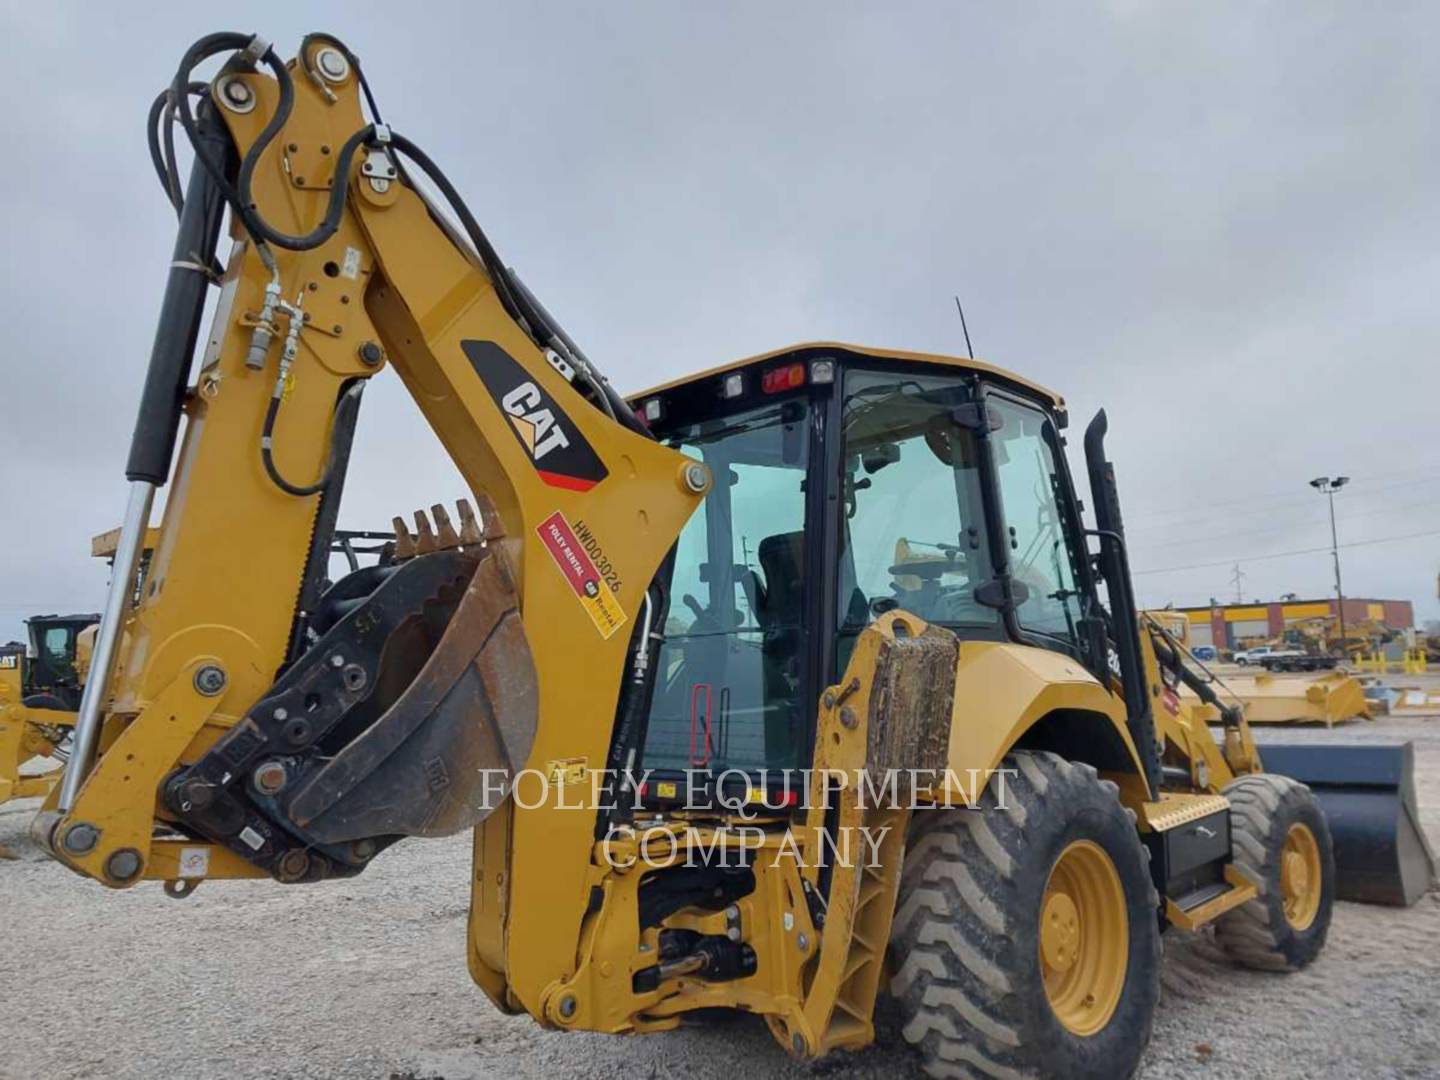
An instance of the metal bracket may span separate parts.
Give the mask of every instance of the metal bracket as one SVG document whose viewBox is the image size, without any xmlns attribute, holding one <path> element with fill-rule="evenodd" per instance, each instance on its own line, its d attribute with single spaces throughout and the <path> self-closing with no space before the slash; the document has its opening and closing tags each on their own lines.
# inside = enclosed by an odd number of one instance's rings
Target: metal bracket
<svg viewBox="0 0 1440 1080">
<path fill-rule="evenodd" d="M 362 175 L 368 179 L 373 190 L 382 194 L 388 190 L 391 182 L 398 178 L 398 170 L 388 148 L 390 141 L 390 131 L 387 126 L 376 124 L 375 129 L 375 145 L 367 147 L 361 170 Z"/>
<path fill-rule="evenodd" d="M 973 431 L 996 431 L 1002 427 L 1003 419 L 999 413 L 989 407 L 987 403 L 981 400 L 962 403 L 951 410 L 951 417 L 960 426 Z"/>
</svg>

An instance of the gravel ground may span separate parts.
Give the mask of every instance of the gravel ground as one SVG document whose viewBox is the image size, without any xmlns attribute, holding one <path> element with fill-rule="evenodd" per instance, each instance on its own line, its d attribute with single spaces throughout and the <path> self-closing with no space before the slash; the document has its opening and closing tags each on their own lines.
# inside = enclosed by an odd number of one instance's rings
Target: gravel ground
<svg viewBox="0 0 1440 1080">
<path fill-rule="evenodd" d="M 155 884 L 112 894 L 45 859 L 25 835 L 35 802 L 0 806 L 0 841 L 20 857 L 0 864 L 0 911 L 9 934 L 0 955 L 0 1073 L 4 1080 L 301 1077 L 383 1080 L 462 1080 L 576 1077 L 732 1079 L 741 1060 L 747 1077 L 802 1077 L 816 1074 L 787 1061 L 761 1024 L 748 1018 L 643 1038 L 558 1034 L 495 1012 L 469 979 L 464 960 L 469 838 L 401 844 L 356 881 L 286 889 L 269 882 L 211 883 L 184 902 L 169 901 Z M 1167 934 L 1162 1002 L 1142 1077 L 1440 1077 L 1440 894 L 1431 893 L 1409 911 L 1338 903 L 1327 949 L 1314 967 L 1293 976 L 1261 974 L 1233 967 L 1206 937 Z M 1336 729 L 1268 729 L 1265 737 L 1335 740 L 1414 739 L 1423 816 L 1433 844 L 1440 846 L 1440 718 L 1394 718 Z M 863 1079 L 916 1074 L 915 1063 L 903 1049 L 874 1049 L 823 1067 L 826 1076 Z"/>
</svg>

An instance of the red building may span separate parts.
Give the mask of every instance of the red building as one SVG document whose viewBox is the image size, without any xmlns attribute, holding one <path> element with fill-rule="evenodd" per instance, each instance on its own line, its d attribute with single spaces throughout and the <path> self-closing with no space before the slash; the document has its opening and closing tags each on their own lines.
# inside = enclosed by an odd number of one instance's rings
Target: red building
<svg viewBox="0 0 1440 1080">
<path fill-rule="evenodd" d="M 1189 619 L 1190 646 L 1209 645 L 1224 649 L 1236 648 L 1246 641 L 1279 637 L 1287 627 L 1313 619 L 1336 616 L 1337 603 L 1334 598 L 1326 599 L 1281 601 L 1247 604 L 1228 604 L 1177 609 Z M 1347 626 L 1357 627 L 1362 624 L 1377 623 L 1397 632 L 1414 627 L 1413 604 L 1409 601 L 1346 597 L 1344 604 L 1344 620 Z"/>
</svg>

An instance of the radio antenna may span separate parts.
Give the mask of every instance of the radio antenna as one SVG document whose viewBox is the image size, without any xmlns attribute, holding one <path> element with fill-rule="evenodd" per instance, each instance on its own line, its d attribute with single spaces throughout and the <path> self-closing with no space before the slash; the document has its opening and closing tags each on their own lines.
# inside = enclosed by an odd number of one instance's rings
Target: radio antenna
<svg viewBox="0 0 1440 1080">
<path fill-rule="evenodd" d="M 968 358 L 974 359 L 968 328 L 960 299 L 957 294 L 954 298 L 962 325 L 962 330 L 964 334 Z"/>
</svg>

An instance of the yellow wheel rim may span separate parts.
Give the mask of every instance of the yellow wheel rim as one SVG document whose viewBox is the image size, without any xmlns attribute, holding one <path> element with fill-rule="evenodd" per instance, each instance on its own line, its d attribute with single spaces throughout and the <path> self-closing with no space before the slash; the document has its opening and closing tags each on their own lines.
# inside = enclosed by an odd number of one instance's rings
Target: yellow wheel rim
<svg viewBox="0 0 1440 1080">
<path fill-rule="evenodd" d="M 1310 927 L 1319 911 L 1322 887 L 1322 874 L 1318 842 L 1310 828 L 1302 823 L 1294 823 L 1287 832 L 1280 858 L 1280 891 L 1285 918 L 1293 929 L 1303 931 Z"/>
<path fill-rule="evenodd" d="M 1110 856 L 1094 841 L 1074 841 L 1062 851 L 1050 873 L 1040 907 L 1039 948 L 1042 978 L 1050 1008 L 1067 1030 L 1078 1036 L 1090 1036 L 1108 1024 L 1119 1002 L 1125 980 L 1128 958 L 1128 915 L 1120 877 Z"/>
</svg>

